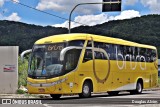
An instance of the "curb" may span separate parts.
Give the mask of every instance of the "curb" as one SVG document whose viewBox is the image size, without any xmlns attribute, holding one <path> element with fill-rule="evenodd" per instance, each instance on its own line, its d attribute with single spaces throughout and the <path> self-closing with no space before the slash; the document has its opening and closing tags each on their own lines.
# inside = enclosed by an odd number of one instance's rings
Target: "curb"
<svg viewBox="0 0 160 107">
<path fill-rule="evenodd" d="M 155 88 L 145 89 L 142 91 L 159 91 L 160 89 L 160 87 Z"/>
</svg>

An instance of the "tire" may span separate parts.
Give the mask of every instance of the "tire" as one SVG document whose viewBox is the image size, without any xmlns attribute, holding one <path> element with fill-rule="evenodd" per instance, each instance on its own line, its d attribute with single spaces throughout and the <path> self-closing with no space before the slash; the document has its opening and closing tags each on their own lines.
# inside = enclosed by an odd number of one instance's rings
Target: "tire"
<svg viewBox="0 0 160 107">
<path fill-rule="evenodd" d="M 119 91 L 109 91 L 111 92 L 107 92 L 110 96 L 114 96 L 118 95 Z"/>
<path fill-rule="evenodd" d="M 51 94 L 49 95 L 53 98 L 52 99 L 56 100 L 60 99 L 61 95 L 62 94 Z"/>
<path fill-rule="evenodd" d="M 91 96 L 91 89 L 92 91 L 91 87 L 91 83 L 89 82 L 85 82 L 83 85 L 82 89 L 82 93 L 79 94 L 79 97 L 84 98 L 92 97 Z"/>
<path fill-rule="evenodd" d="M 136 87 L 136 89 L 131 91 L 130 90 L 130 94 L 141 94 L 143 89 L 142 82 L 137 82 Z"/>
<path fill-rule="evenodd" d="M 142 83 L 140 82 L 138 82 L 136 86 L 136 91 L 135 89 L 136 94 L 141 94 L 143 89 Z"/>
</svg>

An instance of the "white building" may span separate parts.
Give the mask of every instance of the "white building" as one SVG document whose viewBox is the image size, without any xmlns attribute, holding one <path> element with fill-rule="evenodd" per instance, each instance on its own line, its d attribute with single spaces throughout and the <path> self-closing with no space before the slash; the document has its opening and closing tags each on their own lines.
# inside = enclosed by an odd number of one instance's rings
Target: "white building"
<svg viewBox="0 0 160 107">
<path fill-rule="evenodd" d="M 18 51 L 19 47 L 17 46 L 0 46 L 0 94 L 15 93 L 18 87 Z"/>
</svg>

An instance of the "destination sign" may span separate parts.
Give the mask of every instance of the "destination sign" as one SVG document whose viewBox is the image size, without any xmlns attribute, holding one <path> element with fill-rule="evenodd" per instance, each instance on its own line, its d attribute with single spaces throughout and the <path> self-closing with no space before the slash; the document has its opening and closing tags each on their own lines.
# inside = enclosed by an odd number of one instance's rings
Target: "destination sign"
<svg viewBox="0 0 160 107">
<path fill-rule="evenodd" d="M 46 49 L 48 50 L 46 51 L 60 51 L 64 48 L 63 44 L 51 44 L 47 45 Z"/>
</svg>

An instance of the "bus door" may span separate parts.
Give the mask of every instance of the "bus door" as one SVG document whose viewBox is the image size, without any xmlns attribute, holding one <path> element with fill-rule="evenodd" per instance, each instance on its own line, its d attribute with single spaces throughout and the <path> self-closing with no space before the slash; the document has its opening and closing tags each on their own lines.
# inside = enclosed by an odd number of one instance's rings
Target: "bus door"
<svg viewBox="0 0 160 107">
<path fill-rule="evenodd" d="M 78 64 L 81 51 L 81 49 L 71 49 L 69 50 L 65 53 L 64 62 L 64 69 L 63 71 L 65 75 L 66 73 L 65 77 L 63 76 L 60 77 L 60 79 L 62 82 L 62 87 L 65 89 L 62 91 L 70 92 L 71 92 L 71 93 L 76 91 L 77 87 L 77 80 L 75 74 L 76 73 L 78 72 L 75 72 L 77 69 Z"/>
<path fill-rule="evenodd" d="M 94 70 L 93 68 L 94 75 L 97 81 L 98 87 L 98 91 L 107 91 L 107 88 L 108 90 L 111 84 L 110 84 L 111 82 L 109 81 L 113 79 L 110 77 L 109 78 L 110 68 L 110 60 L 109 62 L 108 58 L 109 60 L 108 55 L 105 51 L 106 50 L 95 48 L 94 49 L 94 61 L 93 59 Z M 109 79 L 110 78 L 112 79 Z"/>
</svg>

